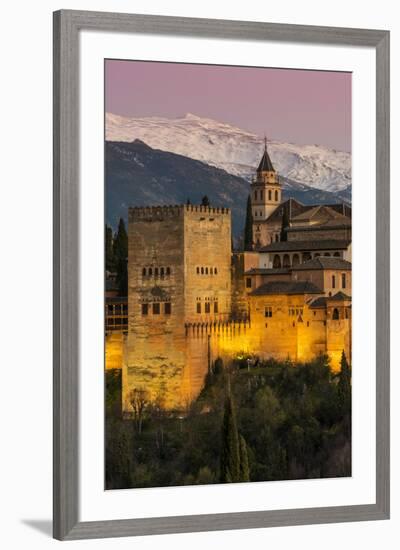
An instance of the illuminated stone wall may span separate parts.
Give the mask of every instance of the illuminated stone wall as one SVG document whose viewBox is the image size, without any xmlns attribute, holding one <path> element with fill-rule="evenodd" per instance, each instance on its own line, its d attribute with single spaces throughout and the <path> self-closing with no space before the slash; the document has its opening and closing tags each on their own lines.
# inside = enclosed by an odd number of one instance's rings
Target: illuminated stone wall
<svg viewBox="0 0 400 550">
<path fill-rule="evenodd" d="M 129 395 L 133 388 L 146 389 L 150 400 L 162 397 L 168 408 L 183 408 L 200 390 L 207 367 L 207 359 L 202 353 L 202 343 L 192 349 L 188 346 L 185 322 L 203 323 L 220 322 L 228 318 L 231 308 L 231 217 L 229 209 L 224 209 L 186 205 L 168 207 L 132 208 L 129 212 L 128 239 L 128 307 L 129 315 L 126 359 L 123 365 L 123 394 L 124 410 L 130 410 Z"/>
<path fill-rule="evenodd" d="M 311 360 L 321 353 L 327 353 L 331 360 L 331 366 L 333 370 L 338 370 L 343 349 L 351 362 L 351 324 L 349 302 L 334 302 L 326 308 L 315 309 L 308 307 L 308 302 L 312 296 L 302 295 L 293 296 L 287 295 L 250 296 L 251 327 L 249 340 L 254 352 L 262 358 L 273 357 L 281 361 L 289 358 L 294 361 L 306 361 Z M 339 310 L 339 319 L 335 320 L 332 312 L 335 308 Z M 271 312 L 272 317 L 266 317 L 267 310 Z"/>
<path fill-rule="evenodd" d="M 106 370 L 111 369 L 121 369 L 122 367 L 124 351 L 126 346 L 126 336 L 121 332 L 114 332 L 106 335 L 105 340 L 105 364 Z"/>
</svg>

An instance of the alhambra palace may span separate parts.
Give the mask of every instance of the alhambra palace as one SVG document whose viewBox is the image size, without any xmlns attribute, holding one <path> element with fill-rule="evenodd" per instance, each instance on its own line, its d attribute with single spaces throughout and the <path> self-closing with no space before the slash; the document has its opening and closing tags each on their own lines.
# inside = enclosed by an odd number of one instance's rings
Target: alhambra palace
<svg viewBox="0 0 400 550">
<path fill-rule="evenodd" d="M 251 204 L 253 224 L 253 243 L 249 251 L 231 252 L 231 211 L 227 208 L 191 205 L 134 207 L 129 209 L 128 232 L 128 298 L 120 298 L 110 294 L 106 299 L 106 368 L 122 368 L 123 409 L 129 411 L 129 394 L 133 388 L 146 388 L 154 399 L 161 394 L 168 408 L 183 409 L 200 393 L 206 375 L 217 356 L 227 361 L 234 357 L 247 354 L 263 359 L 274 358 L 281 360 L 307 361 L 322 353 L 329 356 L 332 369 L 338 370 L 342 350 L 351 362 L 351 208 L 345 204 L 306 206 L 291 198 L 283 202 L 281 184 L 265 145 L 264 152 L 251 186 Z"/>
</svg>

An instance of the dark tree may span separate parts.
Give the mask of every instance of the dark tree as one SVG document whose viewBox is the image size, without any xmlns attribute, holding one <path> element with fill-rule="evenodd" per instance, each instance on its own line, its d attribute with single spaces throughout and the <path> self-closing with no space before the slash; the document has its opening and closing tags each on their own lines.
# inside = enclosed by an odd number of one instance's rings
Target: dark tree
<svg viewBox="0 0 400 550">
<path fill-rule="evenodd" d="M 339 374 L 338 391 L 339 403 L 344 413 L 350 411 L 351 401 L 351 370 L 346 358 L 344 351 L 342 351 L 341 362 L 341 366 Z"/>
<path fill-rule="evenodd" d="M 187 202 L 186 203 L 187 205 L 191 205 L 192 204 L 189 198 L 187 198 Z"/>
<path fill-rule="evenodd" d="M 220 483 L 227 483 L 240 481 L 240 465 L 239 440 L 235 414 L 232 397 L 229 393 L 225 400 L 224 413 L 222 427 L 222 444 L 220 462 Z"/>
<path fill-rule="evenodd" d="M 114 271 L 115 267 L 114 255 L 113 248 L 113 238 L 112 229 L 109 225 L 105 225 L 105 262 L 106 270 L 110 271 Z"/>
<path fill-rule="evenodd" d="M 239 446 L 240 468 L 240 481 L 245 482 L 250 482 L 250 475 L 248 458 L 247 447 L 246 441 L 241 434 L 239 437 Z"/>
<path fill-rule="evenodd" d="M 120 296 L 127 296 L 128 290 L 128 277 L 127 268 L 128 246 L 128 238 L 123 219 L 121 218 L 119 222 L 118 229 L 114 242 L 114 253 L 116 273 L 117 273 L 116 280 Z"/>
<path fill-rule="evenodd" d="M 206 195 L 202 197 L 201 205 L 204 206 L 209 207 L 210 205 L 210 201 L 207 195 Z"/>
<path fill-rule="evenodd" d="M 289 219 L 288 212 L 286 207 L 284 207 L 283 210 L 281 228 L 280 237 L 280 241 L 287 241 L 287 229 L 289 225 Z"/>
<path fill-rule="evenodd" d="M 253 250 L 253 220 L 251 202 L 251 198 L 249 194 L 247 201 L 246 216 L 244 232 L 244 250 L 248 251 Z"/>
</svg>

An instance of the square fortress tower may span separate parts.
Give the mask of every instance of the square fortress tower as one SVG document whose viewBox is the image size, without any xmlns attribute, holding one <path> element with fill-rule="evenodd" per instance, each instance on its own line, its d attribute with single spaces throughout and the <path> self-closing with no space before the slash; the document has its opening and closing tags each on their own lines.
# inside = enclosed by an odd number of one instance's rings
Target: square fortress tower
<svg viewBox="0 0 400 550">
<path fill-rule="evenodd" d="M 128 244 L 128 340 L 123 376 L 124 409 L 129 411 L 129 392 L 135 388 L 146 389 L 150 394 L 151 399 L 162 398 L 168 407 L 181 407 L 194 398 L 201 388 L 202 381 L 207 369 L 207 357 L 194 361 L 185 330 L 185 323 L 206 323 L 228 320 L 231 312 L 231 215 L 229 209 L 190 205 L 180 206 L 143 207 L 129 209 Z"/>
</svg>

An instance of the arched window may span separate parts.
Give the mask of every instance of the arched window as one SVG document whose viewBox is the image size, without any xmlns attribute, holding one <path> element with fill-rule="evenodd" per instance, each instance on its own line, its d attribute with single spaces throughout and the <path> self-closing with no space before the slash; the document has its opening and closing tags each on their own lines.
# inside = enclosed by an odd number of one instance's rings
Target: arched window
<svg viewBox="0 0 400 550">
<path fill-rule="evenodd" d="M 254 193 L 254 199 L 257 200 L 257 189 Z"/>
<path fill-rule="evenodd" d="M 343 272 L 341 277 L 342 279 L 342 288 L 345 289 L 346 287 L 346 274 L 344 273 Z"/>
<path fill-rule="evenodd" d="M 329 252 L 325 252 L 324 255 L 326 257 L 330 257 L 330 253 Z"/>
<path fill-rule="evenodd" d="M 158 277 L 159 273 L 159 270 L 157 266 L 155 269 L 155 277 Z"/>
<path fill-rule="evenodd" d="M 160 269 L 160 273 L 161 277 L 164 277 L 164 267 L 161 267 Z"/>
<path fill-rule="evenodd" d="M 217 274 L 217 269 L 215 266 L 214 270 L 214 274 Z"/>
<path fill-rule="evenodd" d="M 205 274 L 209 275 L 208 274 L 208 267 L 206 267 L 205 270 Z"/>
<path fill-rule="evenodd" d="M 279 240 L 279 234 L 275 234 L 275 242 L 278 242 Z"/>
<path fill-rule="evenodd" d="M 275 255 L 274 257 L 273 264 L 273 268 L 281 268 L 281 260 L 279 255 Z"/>
<path fill-rule="evenodd" d="M 311 254 L 308 252 L 306 252 L 302 254 L 302 261 L 305 262 L 309 260 L 311 260 Z"/>
<path fill-rule="evenodd" d="M 336 251 L 333 255 L 335 257 L 340 257 L 340 252 Z"/>
<path fill-rule="evenodd" d="M 148 275 L 151 276 L 152 276 L 152 268 L 150 267 L 148 271 Z"/>
<path fill-rule="evenodd" d="M 279 195 L 277 190 L 275 190 L 275 201 L 278 202 L 278 197 Z"/>
<path fill-rule="evenodd" d="M 332 275 L 332 288 L 336 288 L 336 279 L 335 275 Z"/>
<path fill-rule="evenodd" d="M 201 274 L 204 274 L 204 269 L 205 268 L 201 267 Z"/>
<path fill-rule="evenodd" d="M 260 193 L 260 197 L 262 201 L 263 199 L 263 192 L 261 189 Z"/>
<path fill-rule="evenodd" d="M 292 266 L 295 266 L 299 265 L 300 261 L 299 256 L 298 254 L 294 254 L 293 257 L 292 262 Z"/>
<path fill-rule="evenodd" d="M 333 321 L 334 320 L 339 320 L 339 312 L 337 308 L 334 308 L 332 316 Z"/>
<path fill-rule="evenodd" d="M 170 276 L 171 272 L 171 271 L 170 267 L 167 267 L 166 270 L 166 275 L 169 276 Z"/>
<path fill-rule="evenodd" d="M 200 269 L 198 266 L 196 269 L 196 273 L 199 274 L 200 273 Z"/>
<path fill-rule="evenodd" d="M 283 257 L 283 267 L 285 268 L 290 267 L 291 263 L 290 265 L 290 258 L 288 254 L 285 254 Z"/>
<path fill-rule="evenodd" d="M 145 277 L 146 275 L 146 268 L 144 267 L 142 271 L 142 276 Z"/>
<path fill-rule="evenodd" d="M 272 200 L 272 192 L 270 189 L 268 192 L 268 200 Z"/>
</svg>

